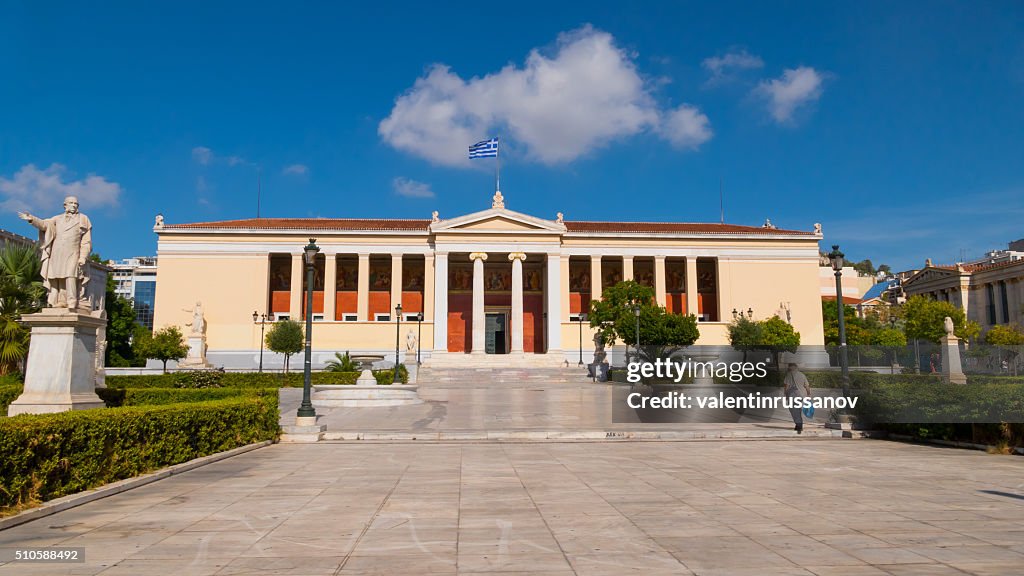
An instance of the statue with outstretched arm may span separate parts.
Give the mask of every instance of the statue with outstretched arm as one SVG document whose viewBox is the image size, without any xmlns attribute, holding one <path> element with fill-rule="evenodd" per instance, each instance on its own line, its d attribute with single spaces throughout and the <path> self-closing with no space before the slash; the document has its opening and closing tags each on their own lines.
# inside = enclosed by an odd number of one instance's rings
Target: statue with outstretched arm
<svg viewBox="0 0 1024 576">
<path fill-rule="evenodd" d="M 64 201 L 64 213 L 45 219 L 23 212 L 18 213 L 19 217 L 39 230 L 43 282 L 48 294 L 47 301 L 50 308 L 60 308 L 77 309 L 80 301 L 80 293 L 85 283 L 84 268 L 92 247 L 91 234 L 92 226 L 88 217 L 80 212 L 77 197 L 69 196 Z"/>
</svg>

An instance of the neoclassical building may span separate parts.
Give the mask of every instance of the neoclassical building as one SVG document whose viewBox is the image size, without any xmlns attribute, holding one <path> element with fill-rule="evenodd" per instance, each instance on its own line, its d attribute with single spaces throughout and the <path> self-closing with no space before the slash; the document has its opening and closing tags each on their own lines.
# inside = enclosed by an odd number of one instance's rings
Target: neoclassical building
<svg viewBox="0 0 1024 576">
<path fill-rule="evenodd" d="M 336 352 L 373 353 L 394 357 L 397 331 L 404 350 L 409 331 L 421 334 L 419 345 L 428 363 L 455 363 L 484 354 L 507 355 L 509 363 L 531 361 L 554 365 L 592 356 L 593 332 L 577 320 L 603 289 L 630 278 L 654 288 L 657 301 L 671 313 L 697 315 L 701 336 L 698 344 L 725 345 L 734 310 L 753 311 L 755 319 L 777 314 L 791 321 L 806 345 L 823 346 L 818 273 L 820 229 L 801 231 L 712 223 L 608 222 L 544 219 L 507 209 L 499 192 L 488 210 L 446 219 L 399 220 L 395 219 L 275 218 L 171 224 L 157 221 L 159 263 L 154 326 L 186 325 L 196 302 L 201 301 L 206 315 L 207 357 L 212 364 L 233 368 L 256 367 L 260 351 L 260 326 L 252 321 L 253 311 L 275 318 L 303 319 L 305 279 L 302 249 L 313 237 L 319 247 L 313 283 L 314 365 L 321 365 Z M 402 309 L 401 327 L 396 330 L 395 306 Z M 276 365 L 268 353 L 264 365 Z"/>
<path fill-rule="evenodd" d="M 1005 260 L 1001 262 L 947 265 L 934 265 L 929 258 L 924 268 L 902 282 L 902 290 L 906 296 L 923 295 L 935 300 L 949 302 L 964 311 L 967 319 L 977 322 L 985 333 L 995 325 L 1004 324 L 1024 325 L 1024 260 Z"/>
</svg>

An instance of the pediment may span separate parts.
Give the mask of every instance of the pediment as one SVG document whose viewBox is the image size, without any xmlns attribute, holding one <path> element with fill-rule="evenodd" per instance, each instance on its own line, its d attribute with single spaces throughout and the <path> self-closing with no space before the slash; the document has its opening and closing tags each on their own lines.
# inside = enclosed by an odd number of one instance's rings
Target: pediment
<svg viewBox="0 0 1024 576">
<path fill-rule="evenodd" d="M 560 234 L 566 231 L 564 224 L 554 221 L 542 219 L 501 208 L 494 208 L 487 210 L 433 223 L 430 230 L 435 233 L 479 232 L 494 233 L 550 233 Z"/>
<path fill-rule="evenodd" d="M 937 280 L 944 280 L 960 276 L 957 271 L 940 268 L 927 268 L 918 272 L 904 282 L 904 285 L 907 286 L 918 283 L 924 283 Z"/>
</svg>

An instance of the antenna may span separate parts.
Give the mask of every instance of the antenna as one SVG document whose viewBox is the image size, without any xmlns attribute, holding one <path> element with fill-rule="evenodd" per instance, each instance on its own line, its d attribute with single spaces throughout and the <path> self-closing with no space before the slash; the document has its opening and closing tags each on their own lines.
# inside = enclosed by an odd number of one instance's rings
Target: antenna
<svg viewBox="0 0 1024 576">
<path fill-rule="evenodd" d="M 723 179 L 720 175 L 720 223 L 724 225 L 724 202 L 723 183 Z"/>
</svg>

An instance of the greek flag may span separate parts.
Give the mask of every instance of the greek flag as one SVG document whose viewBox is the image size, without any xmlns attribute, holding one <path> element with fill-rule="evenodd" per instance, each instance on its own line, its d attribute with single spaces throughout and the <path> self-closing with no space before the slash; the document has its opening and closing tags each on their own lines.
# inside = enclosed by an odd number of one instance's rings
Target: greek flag
<svg viewBox="0 0 1024 576">
<path fill-rule="evenodd" d="M 492 138 L 469 146 L 469 159 L 496 157 L 498 156 L 498 138 Z"/>
</svg>

